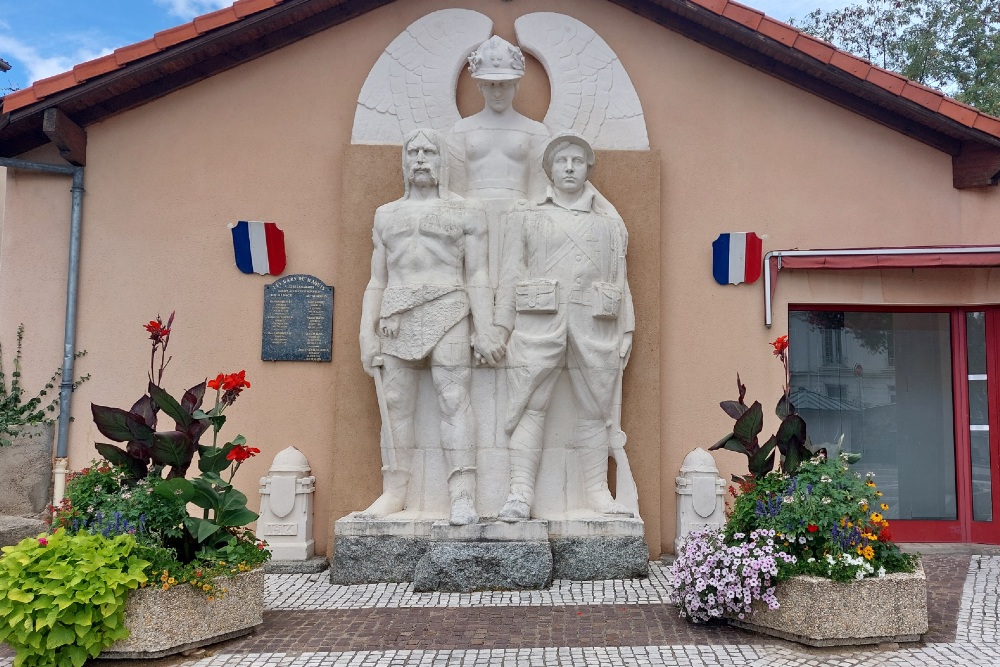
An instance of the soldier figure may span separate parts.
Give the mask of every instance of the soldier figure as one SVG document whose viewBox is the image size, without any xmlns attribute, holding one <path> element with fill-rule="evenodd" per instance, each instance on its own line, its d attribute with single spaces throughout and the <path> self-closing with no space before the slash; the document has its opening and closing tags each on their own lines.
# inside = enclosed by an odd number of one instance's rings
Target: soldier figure
<svg viewBox="0 0 1000 667">
<path fill-rule="evenodd" d="M 542 446 L 544 422 L 552 392 L 562 368 L 568 368 L 578 418 L 574 447 L 583 468 L 587 504 L 598 513 L 631 516 L 631 512 L 612 498 L 607 482 L 610 428 L 614 423 L 615 388 L 631 351 L 634 322 L 633 306 L 626 275 L 627 230 L 617 212 L 586 179 L 596 159 L 589 143 L 579 135 L 567 133 L 554 137 L 544 149 L 543 166 L 552 183 L 541 203 L 518 202 L 509 216 L 494 321 L 509 334 L 507 353 L 509 402 L 505 427 L 510 435 L 511 482 L 509 495 L 498 516 L 504 522 L 529 519 Z"/>
<path fill-rule="evenodd" d="M 418 380 L 429 364 L 442 415 L 441 442 L 449 475 L 450 522 L 458 526 L 479 521 L 475 506 L 476 458 L 474 417 L 469 397 L 473 348 L 478 360 L 494 365 L 503 354 L 503 345 L 490 322 L 492 298 L 487 272 L 487 226 L 482 206 L 449 193 L 443 155 L 445 143 L 434 130 L 416 130 L 405 136 L 402 155 L 405 190 L 403 198 L 378 208 L 375 215 L 370 280 L 363 299 L 360 341 L 364 371 L 376 378 L 383 423 L 383 494 L 360 515 L 380 518 L 404 509 L 415 441 L 414 425 Z M 469 312 L 475 332 L 470 329 Z"/>
</svg>

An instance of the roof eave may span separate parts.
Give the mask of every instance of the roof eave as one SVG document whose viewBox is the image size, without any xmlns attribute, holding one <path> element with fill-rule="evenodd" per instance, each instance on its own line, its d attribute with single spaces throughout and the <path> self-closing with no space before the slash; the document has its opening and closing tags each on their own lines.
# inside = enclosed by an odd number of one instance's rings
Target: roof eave
<svg viewBox="0 0 1000 667">
<path fill-rule="evenodd" d="M 1000 122 L 948 100 L 938 93 L 856 59 L 810 37 L 795 33 L 796 40 L 809 40 L 805 51 L 758 31 L 762 20 L 780 32 L 782 25 L 747 8 L 722 0 L 697 4 L 687 0 L 611 0 L 616 3 L 667 28 L 748 65 L 946 153 L 953 158 L 953 184 L 957 188 L 997 185 L 1000 165 Z M 282 3 L 194 37 L 0 116 L 0 156 L 15 156 L 49 142 L 41 123 L 45 110 L 57 108 L 81 128 L 136 107 L 350 19 L 394 0 L 286 0 Z M 859 69 L 891 80 L 891 90 L 830 62 L 831 56 L 852 61 Z M 966 124 L 936 110 L 945 106 Z M 990 122 L 989 133 L 971 125 Z M 786 34 L 794 30 L 784 25 Z"/>
</svg>

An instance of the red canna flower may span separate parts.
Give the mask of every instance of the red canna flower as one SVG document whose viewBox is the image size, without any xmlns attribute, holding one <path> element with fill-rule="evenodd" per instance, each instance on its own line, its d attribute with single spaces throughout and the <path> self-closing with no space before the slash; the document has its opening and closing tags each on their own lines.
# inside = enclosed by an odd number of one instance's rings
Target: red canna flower
<svg viewBox="0 0 1000 667">
<path fill-rule="evenodd" d="M 245 370 L 242 370 L 237 373 L 226 375 L 222 384 L 222 389 L 225 391 L 241 390 L 243 388 L 248 388 L 252 385 L 245 380 Z"/>
<path fill-rule="evenodd" d="M 213 380 L 209 380 L 207 383 L 207 387 L 211 389 L 218 390 L 222 387 L 224 380 L 225 376 L 221 373 Z"/>
<path fill-rule="evenodd" d="M 788 347 L 788 335 L 784 335 L 779 337 L 774 341 L 770 343 L 773 346 L 774 350 L 773 354 L 776 356 L 782 356 Z"/>
<path fill-rule="evenodd" d="M 818 526 L 815 524 L 808 524 L 807 527 L 807 531 L 811 533 L 814 533 L 818 531 Z"/>
<path fill-rule="evenodd" d="M 241 445 L 235 445 L 226 456 L 227 460 L 241 463 L 259 453 L 260 453 L 260 449 L 253 447 L 248 447 Z"/>
</svg>

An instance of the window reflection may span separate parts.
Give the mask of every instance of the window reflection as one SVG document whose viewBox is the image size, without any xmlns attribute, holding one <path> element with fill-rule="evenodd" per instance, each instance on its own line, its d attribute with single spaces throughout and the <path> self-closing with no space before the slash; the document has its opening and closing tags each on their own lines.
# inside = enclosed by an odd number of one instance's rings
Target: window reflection
<svg viewBox="0 0 1000 667">
<path fill-rule="evenodd" d="M 789 323 L 791 400 L 805 420 L 814 447 L 827 442 L 829 451 L 843 433 L 843 451 L 861 453 L 862 459 L 855 467 L 861 472 L 872 471 L 889 507 L 888 518 L 930 520 L 956 519 L 956 495 L 953 427 L 950 318 L 948 313 L 899 313 L 819 310 L 790 312 Z"/>
</svg>

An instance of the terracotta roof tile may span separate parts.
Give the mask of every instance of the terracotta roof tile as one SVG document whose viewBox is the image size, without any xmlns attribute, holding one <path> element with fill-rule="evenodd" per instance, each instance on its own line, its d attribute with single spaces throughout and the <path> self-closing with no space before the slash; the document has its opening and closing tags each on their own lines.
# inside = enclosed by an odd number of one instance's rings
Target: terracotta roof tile
<svg viewBox="0 0 1000 667">
<path fill-rule="evenodd" d="M 86 80 L 117 69 L 121 66 L 116 59 L 113 53 L 77 65 L 72 69 L 77 82 L 82 82 Z"/>
<path fill-rule="evenodd" d="M 195 18 L 193 22 L 198 33 L 201 34 L 237 21 L 239 17 L 234 9 L 230 6 Z"/>
<path fill-rule="evenodd" d="M 1000 119 L 980 113 L 973 125 L 974 128 L 995 136 L 1000 137 Z"/>
<path fill-rule="evenodd" d="M 140 59 L 158 52 L 155 40 L 151 38 L 143 41 L 116 49 L 114 53 L 117 60 L 121 65 Z"/>
<path fill-rule="evenodd" d="M 799 31 L 789 25 L 765 16 L 758 27 L 758 32 L 777 41 L 787 46 L 792 46 L 799 34 Z"/>
<path fill-rule="evenodd" d="M 896 94 L 900 96 L 907 81 L 904 76 L 873 66 L 866 77 L 867 81 Z"/>
<path fill-rule="evenodd" d="M 282 0 L 238 0 L 234 3 L 233 8 L 239 18 L 241 18 L 272 7 L 281 3 Z"/>
<path fill-rule="evenodd" d="M 943 94 L 937 91 L 922 85 L 907 81 L 902 92 L 902 97 L 906 98 L 932 110 L 936 112 L 943 98 Z"/>
<path fill-rule="evenodd" d="M 39 99 L 74 86 L 78 83 L 77 79 L 72 70 L 71 70 L 35 82 L 32 86 L 35 93 Z"/>
<path fill-rule="evenodd" d="M 157 48 L 163 50 L 174 45 L 194 38 L 198 36 L 198 32 L 193 22 L 191 22 L 155 33 L 154 38 Z"/>
<path fill-rule="evenodd" d="M 692 0 L 694 4 L 696 4 L 717 14 L 723 14 L 725 8 L 728 3 L 727 0 Z"/>
<path fill-rule="evenodd" d="M 791 26 L 766 16 L 756 10 L 739 3 L 725 0 L 687 0 L 709 11 L 721 15 L 785 46 L 790 47 L 879 87 L 935 111 L 964 125 L 1000 137 L 1000 119 L 982 114 L 973 108 L 946 97 L 942 93 L 910 81 L 898 74 L 876 67 L 861 59 L 842 51 Z M 202 34 L 279 5 L 285 0 L 237 0 L 232 6 L 197 17 L 191 22 L 156 33 L 153 38 L 117 49 L 114 53 L 77 65 L 73 70 L 35 82 L 32 86 L 6 95 L 2 100 L 2 110 L 7 112 L 33 104 L 48 96 L 194 38 Z"/>
<path fill-rule="evenodd" d="M 757 30 L 764 16 L 761 12 L 737 3 L 729 2 L 726 6 L 723 12 L 724 16 L 744 25 L 753 30 Z"/>
<path fill-rule="evenodd" d="M 3 98 L 3 111 L 8 112 L 35 103 L 40 99 L 35 93 L 33 87 L 28 87 L 23 89 L 9 93 Z"/>
<path fill-rule="evenodd" d="M 964 125 L 972 127 L 980 113 L 977 110 L 969 106 L 948 98 L 944 98 L 941 105 L 938 109 L 938 112 L 949 117 Z"/>
<path fill-rule="evenodd" d="M 829 64 L 848 72 L 864 81 L 872 67 L 869 63 L 864 60 L 842 51 L 836 51 L 831 58 Z"/>
<path fill-rule="evenodd" d="M 794 48 L 824 63 L 829 63 L 836 49 L 829 44 L 804 33 L 799 34 L 793 45 Z"/>
</svg>

